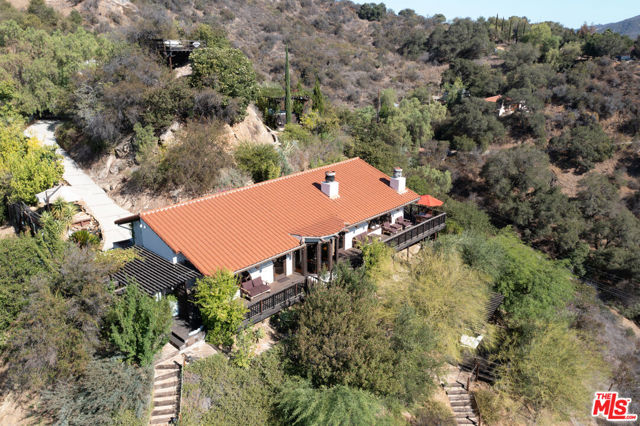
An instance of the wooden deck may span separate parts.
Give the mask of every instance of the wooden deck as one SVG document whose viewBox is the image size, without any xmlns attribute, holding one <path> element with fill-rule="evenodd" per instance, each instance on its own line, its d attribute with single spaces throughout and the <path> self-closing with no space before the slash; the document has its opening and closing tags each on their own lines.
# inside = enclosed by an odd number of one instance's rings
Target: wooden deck
<svg viewBox="0 0 640 426">
<path fill-rule="evenodd" d="M 425 221 L 406 228 L 393 235 L 383 237 L 383 241 L 398 251 L 400 251 L 418 243 L 424 240 L 440 231 L 444 230 L 446 225 L 446 213 L 442 213 Z"/>
<path fill-rule="evenodd" d="M 362 251 L 356 248 L 352 248 L 347 250 L 343 249 L 338 249 L 338 262 L 348 262 L 354 269 L 362 265 Z"/>
<path fill-rule="evenodd" d="M 306 292 L 306 277 L 298 273 L 293 273 L 292 275 L 280 277 L 270 284 L 270 292 L 262 294 L 250 301 L 246 300 L 246 304 L 248 311 L 242 325 L 245 326 L 259 322 L 296 303 L 303 299 Z"/>
</svg>

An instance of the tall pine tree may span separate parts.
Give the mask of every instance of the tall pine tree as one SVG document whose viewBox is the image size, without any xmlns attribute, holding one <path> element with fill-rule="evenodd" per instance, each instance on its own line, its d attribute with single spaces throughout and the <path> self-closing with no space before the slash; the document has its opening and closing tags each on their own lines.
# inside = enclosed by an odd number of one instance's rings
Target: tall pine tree
<svg viewBox="0 0 640 426">
<path fill-rule="evenodd" d="M 312 96 L 312 108 L 322 115 L 325 111 L 324 96 L 321 91 L 319 80 L 316 75 L 316 78 Z"/>
<path fill-rule="evenodd" d="M 288 50 L 288 46 L 284 48 L 286 53 L 285 60 L 285 102 L 286 120 L 287 124 L 292 122 L 292 103 L 291 98 L 290 75 L 290 71 Z"/>
</svg>

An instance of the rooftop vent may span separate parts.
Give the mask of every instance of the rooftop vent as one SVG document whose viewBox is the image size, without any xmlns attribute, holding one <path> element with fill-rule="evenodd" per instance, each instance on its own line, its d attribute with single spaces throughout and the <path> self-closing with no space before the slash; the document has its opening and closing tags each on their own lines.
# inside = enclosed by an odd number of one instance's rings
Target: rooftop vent
<svg viewBox="0 0 640 426">
<path fill-rule="evenodd" d="M 390 187 L 394 189 L 397 192 L 401 194 L 406 192 L 406 178 L 402 176 L 402 168 L 396 167 L 394 169 L 393 176 L 390 180 Z"/>
<path fill-rule="evenodd" d="M 338 198 L 339 194 L 339 183 L 335 179 L 335 171 L 327 171 L 325 174 L 325 181 L 321 183 L 321 189 L 323 193 L 332 199 Z"/>
</svg>

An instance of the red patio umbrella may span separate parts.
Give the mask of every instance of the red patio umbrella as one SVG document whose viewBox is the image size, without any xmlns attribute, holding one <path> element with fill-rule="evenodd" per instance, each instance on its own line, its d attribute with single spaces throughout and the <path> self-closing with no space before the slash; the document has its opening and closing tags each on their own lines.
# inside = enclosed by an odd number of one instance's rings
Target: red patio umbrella
<svg viewBox="0 0 640 426">
<path fill-rule="evenodd" d="M 430 195 L 422 195 L 417 203 L 419 205 L 430 207 L 437 207 L 443 205 L 443 202 L 434 197 Z"/>
</svg>

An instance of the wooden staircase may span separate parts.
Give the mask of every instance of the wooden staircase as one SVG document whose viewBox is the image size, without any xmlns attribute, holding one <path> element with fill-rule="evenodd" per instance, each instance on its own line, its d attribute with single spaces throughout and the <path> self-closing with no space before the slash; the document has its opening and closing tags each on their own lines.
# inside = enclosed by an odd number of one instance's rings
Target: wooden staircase
<svg viewBox="0 0 640 426">
<path fill-rule="evenodd" d="M 177 420 L 179 414 L 180 394 L 182 368 L 177 362 L 161 362 L 154 368 L 153 405 L 153 410 L 151 414 L 150 425 L 168 425 Z"/>
<path fill-rule="evenodd" d="M 472 393 L 471 395 L 462 383 L 454 382 L 444 386 L 445 391 L 447 394 L 457 424 L 462 425 L 480 425 L 480 417 Z"/>
</svg>

